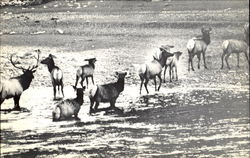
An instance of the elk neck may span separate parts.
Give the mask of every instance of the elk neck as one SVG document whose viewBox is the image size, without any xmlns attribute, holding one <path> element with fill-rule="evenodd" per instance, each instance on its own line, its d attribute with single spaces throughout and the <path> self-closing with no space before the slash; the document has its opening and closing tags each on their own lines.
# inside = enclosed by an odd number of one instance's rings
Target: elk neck
<svg viewBox="0 0 250 158">
<path fill-rule="evenodd" d="M 164 67 L 166 62 L 167 58 L 166 54 L 162 54 L 162 57 L 158 60 L 156 60 L 160 63 L 161 67 Z"/>
<path fill-rule="evenodd" d="M 125 80 L 124 78 L 118 78 L 117 83 L 116 81 L 116 86 L 118 91 L 121 92 L 124 90 L 124 86 Z"/>
<path fill-rule="evenodd" d="M 24 75 L 22 75 L 18 77 L 15 78 L 18 79 L 23 89 L 24 90 L 28 89 L 32 80 L 32 78 L 28 77 L 23 74 Z"/>
<path fill-rule="evenodd" d="M 51 73 L 54 68 L 55 68 L 55 64 L 53 59 L 52 58 L 51 62 L 50 62 L 47 64 L 49 72 Z"/>
<path fill-rule="evenodd" d="M 210 35 L 208 34 L 203 34 L 203 37 L 202 38 L 204 42 L 208 45 L 210 44 L 211 40 L 210 39 Z"/>
<path fill-rule="evenodd" d="M 93 63 L 89 63 L 90 66 L 94 68 L 92 69 L 95 69 L 95 64 Z"/>
<path fill-rule="evenodd" d="M 84 101 L 83 100 L 83 94 L 81 95 L 79 95 L 75 98 L 76 102 L 80 104 L 81 105 L 82 105 Z"/>
</svg>

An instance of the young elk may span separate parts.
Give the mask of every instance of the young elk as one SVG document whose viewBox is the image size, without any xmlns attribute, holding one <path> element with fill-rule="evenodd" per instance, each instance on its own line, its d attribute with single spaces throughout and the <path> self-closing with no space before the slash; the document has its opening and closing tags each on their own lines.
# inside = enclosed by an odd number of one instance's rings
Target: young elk
<svg viewBox="0 0 250 158">
<path fill-rule="evenodd" d="M 85 87 L 81 88 L 77 88 L 73 86 L 73 87 L 76 92 L 76 98 L 72 99 L 68 99 L 58 104 L 52 113 L 53 121 L 57 121 L 64 120 L 71 118 L 74 116 L 74 118 L 78 120 L 78 114 L 80 110 L 81 106 L 82 105 L 84 101 L 83 98 Z"/>
<path fill-rule="evenodd" d="M 113 83 L 106 84 L 102 85 L 95 86 L 95 88 L 92 88 L 89 93 L 90 103 L 90 113 L 91 113 L 97 110 L 100 102 L 109 102 L 110 104 L 110 108 L 115 108 L 115 104 L 117 99 L 119 95 L 124 89 L 125 77 L 127 74 L 127 72 L 116 72 L 116 74 L 118 77 L 118 78 L 117 82 Z M 93 110 L 93 108 L 95 102 L 95 106 Z"/>
<path fill-rule="evenodd" d="M 228 68 L 229 70 L 230 68 L 228 61 L 229 56 L 233 53 L 237 54 L 237 67 L 239 67 L 239 55 L 240 53 L 244 53 L 249 64 L 248 54 L 249 48 L 249 23 L 244 25 L 244 40 L 241 40 L 231 39 L 223 41 L 222 45 L 223 53 L 221 57 L 222 63 L 221 69 L 223 69 L 224 65 L 224 57 Z"/>
<path fill-rule="evenodd" d="M 210 33 L 212 29 L 211 27 L 206 28 L 204 27 L 203 26 L 201 30 L 202 34 L 203 35 L 195 37 L 189 40 L 187 44 L 187 48 L 189 56 L 188 65 L 188 71 L 190 71 L 190 64 L 192 69 L 194 72 L 193 63 L 193 59 L 195 55 L 197 55 L 198 61 L 198 69 L 200 69 L 200 61 L 201 53 L 203 57 L 204 67 L 206 70 L 207 68 L 206 63 L 205 54 L 207 47 L 210 43 Z"/>
<path fill-rule="evenodd" d="M 81 80 L 80 83 L 83 88 L 83 83 L 85 78 L 86 78 L 87 86 L 88 89 L 88 79 L 90 76 L 92 80 L 92 84 L 94 85 L 94 81 L 93 76 L 95 68 L 95 62 L 97 61 L 96 58 L 89 58 L 91 59 L 86 59 L 84 60 L 90 62 L 86 65 L 84 65 L 78 68 L 76 75 L 76 79 L 75 86 L 76 88 L 79 79 L 81 76 Z"/>
<path fill-rule="evenodd" d="M 54 60 L 55 56 L 51 54 L 49 54 L 49 56 L 40 62 L 43 64 L 47 65 L 48 69 L 49 73 L 50 72 L 53 88 L 54 95 L 54 99 L 56 99 L 56 85 L 58 89 L 58 93 L 61 86 L 61 91 L 64 98 L 63 85 L 63 73 L 61 69 L 57 66 L 55 65 Z"/>
<path fill-rule="evenodd" d="M 165 76 L 167 68 L 169 67 L 169 75 L 170 81 L 171 83 L 173 78 L 174 80 L 174 67 L 175 69 L 176 80 L 178 80 L 177 68 L 178 64 L 179 58 L 182 54 L 182 52 L 178 51 L 173 53 L 174 55 L 173 57 L 169 57 L 166 62 L 164 73 L 164 82 L 166 82 L 165 80 Z"/>
<path fill-rule="evenodd" d="M 37 64 L 33 66 L 26 69 L 21 66 L 17 66 L 16 63 L 18 62 L 13 62 L 12 57 L 13 59 L 13 54 L 11 55 L 10 60 L 11 63 L 15 68 L 20 69 L 23 71 L 23 74 L 19 76 L 10 78 L 9 80 L 1 80 L 0 85 L 0 107 L 4 100 L 6 99 L 13 98 L 14 100 L 14 106 L 13 110 L 17 110 L 20 111 L 19 101 L 22 94 L 26 89 L 28 89 L 31 83 L 33 78 L 35 77 L 33 75 L 36 71 L 37 66 L 38 68 L 39 57 L 39 53 L 40 51 L 38 50 Z"/>
<path fill-rule="evenodd" d="M 161 55 L 160 53 L 159 58 L 158 60 L 155 56 L 154 59 L 154 60 L 148 63 L 141 65 L 140 69 L 139 70 L 139 74 L 141 82 L 140 87 L 140 95 L 141 93 L 143 82 L 146 90 L 148 94 L 149 92 L 147 86 L 148 83 L 150 79 L 154 79 L 155 87 L 155 91 L 157 91 L 156 82 L 156 76 L 158 77 L 160 81 L 158 89 L 159 92 L 161 86 L 162 80 L 161 76 L 162 68 L 165 66 L 167 58 L 173 56 L 173 54 L 169 52 L 171 47 L 172 48 L 174 47 L 172 46 L 164 46 L 160 47 Z M 143 81 L 145 80 L 145 82 Z"/>
</svg>

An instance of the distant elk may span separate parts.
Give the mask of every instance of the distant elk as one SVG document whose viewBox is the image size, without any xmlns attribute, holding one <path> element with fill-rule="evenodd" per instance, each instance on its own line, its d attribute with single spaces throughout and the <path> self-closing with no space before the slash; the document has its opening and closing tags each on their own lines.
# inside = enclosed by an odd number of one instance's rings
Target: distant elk
<svg viewBox="0 0 250 158">
<path fill-rule="evenodd" d="M 76 79 L 75 86 L 76 88 L 78 81 L 80 77 L 81 79 L 80 83 L 82 87 L 84 87 L 83 84 L 85 78 L 86 78 L 87 86 L 88 89 L 88 79 L 90 76 L 92 80 L 92 84 L 94 85 L 94 81 L 93 76 L 95 68 L 95 62 L 97 61 L 96 58 L 91 58 L 89 59 L 85 59 L 85 61 L 88 61 L 88 64 L 81 66 L 77 69 L 76 75 Z"/>
<path fill-rule="evenodd" d="M 222 63 L 221 69 L 223 69 L 224 65 L 224 59 L 225 59 L 228 69 L 230 69 L 230 67 L 228 61 L 229 56 L 233 53 L 237 54 L 237 67 L 239 67 L 239 55 L 240 53 L 244 53 L 248 63 L 249 65 L 249 59 L 248 55 L 249 51 L 249 23 L 246 23 L 244 26 L 244 38 L 243 40 L 231 39 L 223 41 L 222 45 L 223 53 L 221 57 Z"/>
<path fill-rule="evenodd" d="M 165 80 L 165 76 L 167 68 L 169 67 L 169 75 L 170 81 L 171 83 L 173 78 L 174 80 L 174 71 L 175 73 L 175 77 L 177 81 L 178 79 L 178 74 L 177 72 L 179 59 L 180 57 L 183 53 L 179 51 L 173 53 L 174 55 L 173 57 L 169 57 L 166 62 L 164 73 L 164 82 L 166 82 Z"/>
<path fill-rule="evenodd" d="M 90 113 L 95 112 L 98 108 L 100 102 L 109 102 L 110 104 L 110 108 L 115 108 L 115 104 L 117 99 L 119 95 L 124 89 L 125 79 L 126 74 L 127 76 L 127 72 L 116 72 L 116 75 L 118 78 L 117 82 L 115 82 L 107 84 L 99 85 L 92 87 L 93 88 L 89 91 L 90 105 Z M 95 103 L 95 107 L 93 109 L 93 107 Z"/>
<path fill-rule="evenodd" d="M 31 67 L 31 66 L 27 69 L 21 66 L 17 66 L 17 61 L 14 62 L 13 59 L 13 54 L 11 55 L 10 60 L 11 63 L 15 68 L 20 69 L 23 71 L 23 74 L 19 76 L 10 78 L 9 80 L 1 80 L 0 83 L 0 106 L 4 101 L 6 99 L 13 98 L 14 100 L 14 106 L 13 110 L 17 110 L 20 111 L 21 109 L 19 103 L 20 98 L 23 92 L 24 91 L 29 88 L 33 78 L 34 78 L 33 74 L 36 72 L 36 68 L 38 67 L 39 60 L 39 56 L 40 50 L 36 50 L 38 53 L 37 61 L 36 65 L 35 65 Z"/>
<path fill-rule="evenodd" d="M 49 73 L 50 72 L 53 88 L 54 95 L 54 99 L 56 99 L 56 88 L 58 88 L 58 93 L 60 90 L 61 87 L 61 91 L 64 98 L 64 94 L 63 87 L 64 87 L 63 82 L 63 73 L 61 69 L 57 66 L 55 65 L 54 60 L 53 58 L 57 58 L 54 55 L 50 54 L 49 55 L 49 56 L 41 61 L 41 63 L 47 65 L 48 69 Z"/>
<path fill-rule="evenodd" d="M 67 99 L 59 103 L 56 107 L 52 113 L 53 121 L 58 121 L 65 120 L 69 119 L 73 117 L 77 120 L 79 120 L 78 115 L 79 112 L 82 104 L 83 104 L 84 100 L 83 98 L 85 87 L 85 86 L 82 88 L 77 88 L 73 86 L 73 87 L 76 92 L 76 98 L 72 99 Z"/>
<path fill-rule="evenodd" d="M 153 61 L 146 63 L 140 66 L 139 71 L 139 76 L 141 81 L 140 88 L 140 95 L 141 93 L 143 82 L 145 87 L 145 88 L 148 94 L 149 92 L 147 86 L 148 83 L 150 79 L 153 79 L 155 84 L 155 91 L 159 91 L 161 86 L 162 80 L 161 76 L 162 68 L 165 66 L 167 58 L 173 56 L 172 52 L 171 54 L 170 52 L 170 48 L 173 48 L 173 46 L 164 46 L 160 47 L 160 52 L 159 57 L 154 57 Z M 160 82 L 157 90 L 156 83 L 156 76 L 159 78 Z M 144 81 L 145 79 L 145 83 Z"/>
<path fill-rule="evenodd" d="M 191 68 L 194 72 L 193 63 L 193 59 L 195 55 L 197 55 L 198 61 L 198 69 L 200 69 L 200 63 L 201 53 L 203 57 L 204 67 L 206 69 L 208 69 L 206 63 L 206 59 L 205 54 L 207 47 L 210 43 L 211 42 L 210 38 L 210 34 L 212 29 L 211 27 L 202 27 L 201 31 L 203 35 L 195 37 L 189 40 L 187 44 L 187 48 L 189 56 L 188 63 L 188 71 L 190 71 L 190 66 L 191 64 Z"/>
</svg>

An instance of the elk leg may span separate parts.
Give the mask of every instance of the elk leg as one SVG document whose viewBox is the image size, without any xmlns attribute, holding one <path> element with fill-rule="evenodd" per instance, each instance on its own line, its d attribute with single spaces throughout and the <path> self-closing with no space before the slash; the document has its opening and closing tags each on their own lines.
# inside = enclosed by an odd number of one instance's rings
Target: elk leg
<svg viewBox="0 0 250 158">
<path fill-rule="evenodd" d="M 146 78 L 144 85 L 148 95 L 149 92 L 147 86 L 149 80 L 147 79 Z"/>
<path fill-rule="evenodd" d="M 86 77 L 87 89 L 88 87 L 88 78 L 90 77 Z"/>
<path fill-rule="evenodd" d="M 80 83 L 83 89 L 83 87 L 84 77 L 82 77 Z"/>
<path fill-rule="evenodd" d="M 172 80 L 171 75 L 172 77 L 171 71 L 172 67 L 170 65 L 169 70 L 169 74 L 170 82 L 172 82 Z"/>
<path fill-rule="evenodd" d="M 114 109 L 115 108 L 115 104 L 116 100 L 111 100 L 110 103 L 110 108 Z"/>
<path fill-rule="evenodd" d="M 156 75 L 154 78 L 155 90 L 156 91 L 157 91 L 156 82 Z"/>
<path fill-rule="evenodd" d="M 163 80 L 164 84 L 166 82 L 165 77 L 166 71 L 168 66 L 166 65 L 165 64 L 164 76 L 164 82 Z"/>
<path fill-rule="evenodd" d="M 142 87 L 144 80 L 144 78 L 142 77 L 140 77 L 141 81 L 140 88 L 140 93 L 138 94 L 141 94 Z"/>
<path fill-rule="evenodd" d="M 94 81 L 93 76 L 91 76 L 92 82 L 93 86 L 94 85 Z"/>
<path fill-rule="evenodd" d="M 191 67 L 192 71 L 194 71 L 193 64 L 193 59 L 194 55 L 192 55 L 190 59 Z"/>
<path fill-rule="evenodd" d="M 99 105 L 99 101 L 96 101 L 95 108 L 93 109 L 97 110 Z"/>
<path fill-rule="evenodd" d="M 221 57 L 222 64 L 221 69 L 223 69 L 224 65 L 224 56 L 226 55 L 226 51 L 223 50 L 223 53 Z"/>
<path fill-rule="evenodd" d="M 240 67 L 239 64 L 239 53 L 237 53 L 237 67 L 239 68 Z"/>
<path fill-rule="evenodd" d="M 21 110 L 19 104 L 20 96 L 15 96 L 14 99 L 14 106 L 13 110 L 17 110 L 20 111 Z"/>
<path fill-rule="evenodd" d="M 176 65 L 175 68 L 176 82 L 178 80 L 177 67 Z"/>
<path fill-rule="evenodd" d="M 200 69 L 200 64 L 201 54 L 197 54 L 198 62 L 198 69 Z"/>
<path fill-rule="evenodd" d="M 229 62 L 228 64 L 228 59 L 230 55 L 231 54 L 227 54 L 225 57 L 225 59 L 228 69 L 230 69 Z"/>
<path fill-rule="evenodd" d="M 0 101 L 0 107 L 1 105 L 4 101 L 6 99 L 1 98 Z"/>
<path fill-rule="evenodd" d="M 56 98 L 56 85 L 53 85 L 54 98 L 55 100 Z"/>
<path fill-rule="evenodd" d="M 61 90 L 63 98 L 64 96 L 64 90 L 63 92 L 64 85 L 62 81 L 61 82 Z"/>
<path fill-rule="evenodd" d="M 161 76 L 161 72 L 158 76 L 158 77 L 160 81 L 158 89 L 159 92 L 161 85 L 162 81 Z"/>
<path fill-rule="evenodd" d="M 248 56 L 246 50 L 244 53 L 247 60 L 248 64 L 250 64 Z"/>
<path fill-rule="evenodd" d="M 93 107 L 94 103 L 94 99 L 92 98 L 90 98 L 90 114 L 93 110 L 94 112 Z"/>
<path fill-rule="evenodd" d="M 205 54 L 205 50 L 202 54 L 203 58 L 204 66 L 205 69 L 208 69 L 206 63 Z"/>
<path fill-rule="evenodd" d="M 76 77 L 75 87 L 77 87 L 78 79 L 79 81 L 79 76 L 77 74 Z"/>
</svg>

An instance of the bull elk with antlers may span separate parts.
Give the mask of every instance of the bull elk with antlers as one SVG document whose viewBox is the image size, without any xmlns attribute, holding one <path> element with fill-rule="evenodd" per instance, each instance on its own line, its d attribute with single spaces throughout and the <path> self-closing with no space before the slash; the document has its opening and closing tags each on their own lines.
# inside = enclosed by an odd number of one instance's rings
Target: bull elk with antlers
<svg viewBox="0 0 250 158">
<path fill-rule="evenodd" d="M 11 63 L 15 68 L 20 69 L 23 71 L 23 74 L 19 76 L 10 78 L 9 80 L 0 80 L 0 107 L 6 98 L 7 99 L 13 98 L 14 100 L 14 106 L 13 110 L 18 110 L 18 111 L 22 110 L 20 108 L 19 101 L 22 94 L 26 89 L 28 89 L 31 83 L 33 78 L 35 77 L 33 75 L 36 71 L 37 66 L 38 68 L 40 50 L 36 50 L 36 51 L 38 54 L 37 61 L 36 65 L 35 65 L 31 67 L 30 65 L 28 69 L 27 69 L 21 66 L 18 66 L 16 65 L 17 61 L 14 62 L 12 59 L 14 54 L 11 55 L 10 60 Z"/>
</svg>

